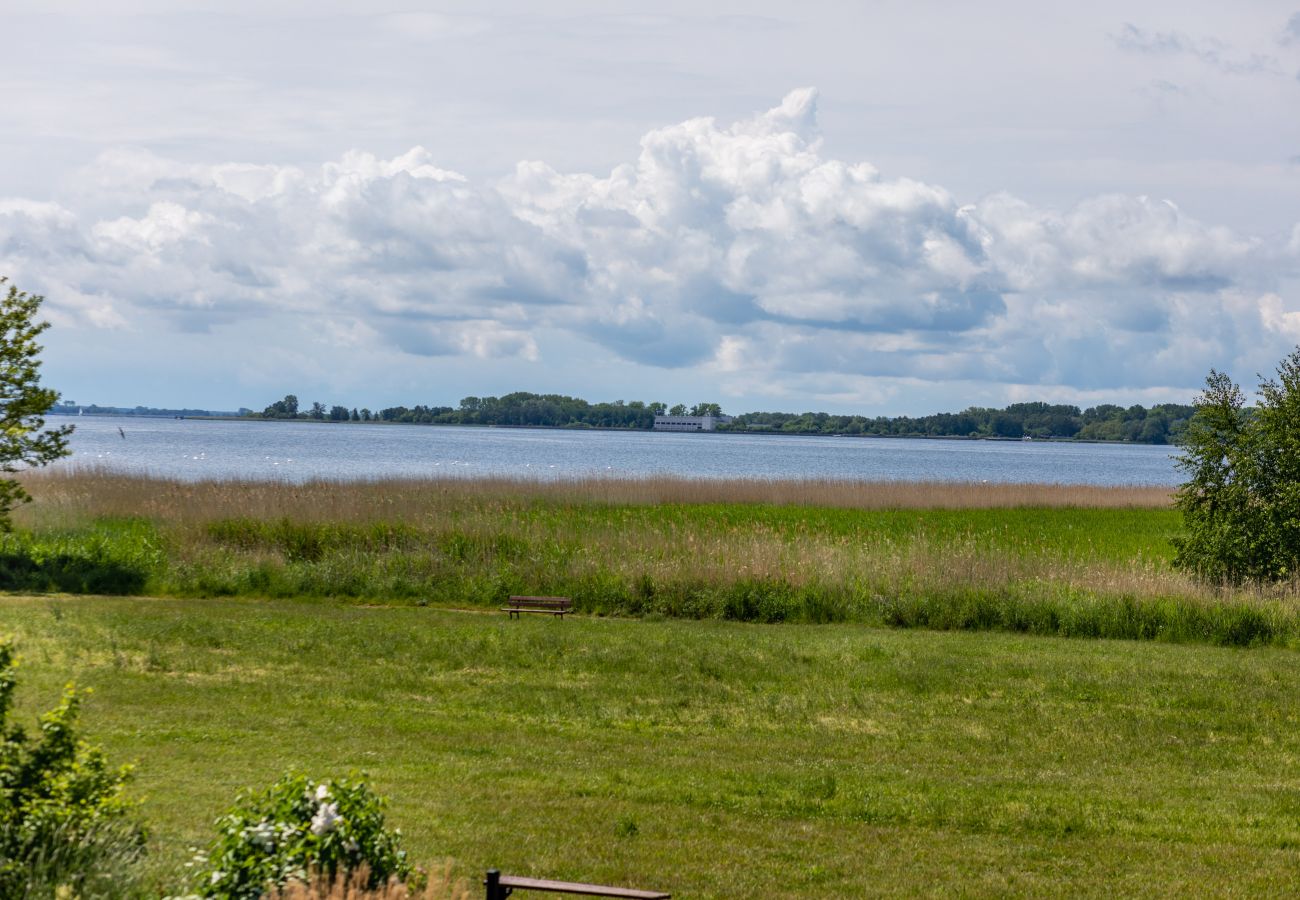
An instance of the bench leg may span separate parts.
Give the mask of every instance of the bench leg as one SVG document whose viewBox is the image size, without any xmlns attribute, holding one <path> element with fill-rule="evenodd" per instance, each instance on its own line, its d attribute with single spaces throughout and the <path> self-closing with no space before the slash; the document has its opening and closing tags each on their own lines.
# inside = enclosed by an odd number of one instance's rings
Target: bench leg
<svg viewBox="0 0 1300 900">
<path fill-rule="evenodd" d="M 513 892 L 512 888 L 503 886 L 499 884 L 500 874 L 499 870 L 491 869 L 486 872 L 484 883 L 486 890 L 485 900 L 504 900 Z"/>
</svg>

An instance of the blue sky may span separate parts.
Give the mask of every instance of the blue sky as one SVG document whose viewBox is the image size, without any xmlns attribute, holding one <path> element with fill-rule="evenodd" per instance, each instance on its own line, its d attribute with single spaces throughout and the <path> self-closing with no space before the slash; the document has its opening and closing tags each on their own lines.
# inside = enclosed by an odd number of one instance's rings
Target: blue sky
<svg viewBox="0 0 1300 900">
<path fill-rule="evenodd" d="M 286 393 L 354 407 L 438 402 L 524 389 L 607 399 L 720 402 L 728 411 L 767 409 L 919 413 L 1036 398 L 1078 403 L 1187 401 L 1213 366 L 1250 382 L 1300 342 L 1300 7 L 1295 3 L 1118 3 L 545 3 L 290 3 L 68 2 L 2 2 L 7 61 L 0 79 L 0 273 L 47 297 L 46 381 L 80 403 L 259 407 Z"/>
</svg>

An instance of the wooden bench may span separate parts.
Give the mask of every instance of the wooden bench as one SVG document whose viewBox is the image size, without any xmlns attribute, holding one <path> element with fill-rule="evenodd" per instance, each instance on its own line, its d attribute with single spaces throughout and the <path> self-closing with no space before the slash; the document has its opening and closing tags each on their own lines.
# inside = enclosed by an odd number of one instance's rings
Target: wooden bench
<svg viewBox="0 0 1300 900">
<path fill-rule="evenodd" d="M 504 875 L 495 869 L 487 871 L 484 883 L 486 890 L 486 900 L 505 900 L 515 889 L 522 890 L 565 893 L 588 896 L 623 898 L 630 900 L 669 900 L 671 893 L 634 889 Z"/>
<path fill-rule="evenodd" d="M 522 613 L 538 613 L 549 614 L 561 617 L 572 612 L 572 599 L 565 597 L 510 596 L 507 607 L 501 609 L 507 611 L 512 619 L 517 617 Z"/>
</svg>

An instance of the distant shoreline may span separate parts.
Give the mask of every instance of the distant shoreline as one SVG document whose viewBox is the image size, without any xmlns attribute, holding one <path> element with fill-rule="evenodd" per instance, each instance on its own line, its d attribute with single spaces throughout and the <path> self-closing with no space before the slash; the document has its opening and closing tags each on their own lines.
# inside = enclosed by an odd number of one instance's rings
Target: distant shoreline
<svg viewBox="0 0 1300 900">
<path fill-rule="evenodd" d="M 87 413 L 86 418 L 158 419 L 274 424 L 305 424 L 327 426 L 397 426 L 535 431 L 638 433 L 690 434 L 694 432 L 656 432 L 652 429 L 584 426 L 514 425 L 391 421 L 374 419 L 366 421 L 316 419 L 304 418 L 286 419 L 228 415 L 181 415 L 114 413 Z M 782 437 L 870 439 L 887 440 L 925 440 L 945 442 L 989 442 L 1015 444 L 1032 443 L 1096 444 L 1128 446 L 1177 447 L 1174 443 L 1159 444 L 1150 442 L 1061 437 L 1034 437 L 1029 439 L 994 436 L 935 435 L 913 434 L 886 435 L 880 434 L 809 433 L 750 429 L 745 431 L 723 430 L 697 433 L 731 437 L 751 435 Z M 72 418 L 84 417 L 65 413 L 57 413 Z"/>
<path fill-rule="evenodd" d="M 578 397 L 517 391 L 502 396 L 464 397 L 458 407 L 434 405 L 393 406 L 375 410 L 314 402 L 305 408 L 292 393 L 260 410 L 241 405 L 235 410 L 182 407 L 79 405 L 65 400 L 56 410 L 61 414 L 93 414 L 189 418 L 234 421 L 253 420 L 417 424 L 534 429 L 639 431 L 696 429 L 724 433 L 854 437 L 898 437 L 941 440 L 1058 441 L 1111 444 L 1177 445 L 1196 413 L 1196 406 L 1166 403 L 1147 408 L 1137 404 L 1127 407 L 1103 403 L 1083 409 L 1076 405 L 1037 401 L 1012 403 L 1002 409 L 972 406 L 957 412 L 940 412 L 919 416 L 773 412 L 753 411 L 725 417 L 717 403 L 698 403 L 691 407 L 636 400 L 593 403 Z M 688 421 L 673 421 L 674 416 L 686 416 Z"/>
<path fill-rule="evenodd" d="M 199 414 L 201 412 L 178 411 L 136 412 L 124 410 L 100 410 L 92 412 L 70 411 L 65 408 L 54 407 L 45 414 L 70 418 L 84 418 L 88 417 L 109 418 L 124 418 L 139 419 L 144 418 L 161 419 L 202 418 L 213 418 L 237 420 L 244 418 L 236 413 Z"/>
</svg>

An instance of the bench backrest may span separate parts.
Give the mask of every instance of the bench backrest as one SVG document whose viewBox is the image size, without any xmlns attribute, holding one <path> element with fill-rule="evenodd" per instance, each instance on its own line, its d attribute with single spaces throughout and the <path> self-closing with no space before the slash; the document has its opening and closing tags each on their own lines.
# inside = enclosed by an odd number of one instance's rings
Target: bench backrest
<svg viewBox="0 0 1300 900">
<path fill-rule="evenodd" d="M 572 599 L 565 597 L 544 597 L 522 596 L 511 596 L 508 603 L 513 607 L 528 607 L 562 609 L 572 608 Z"/>
</svg>

